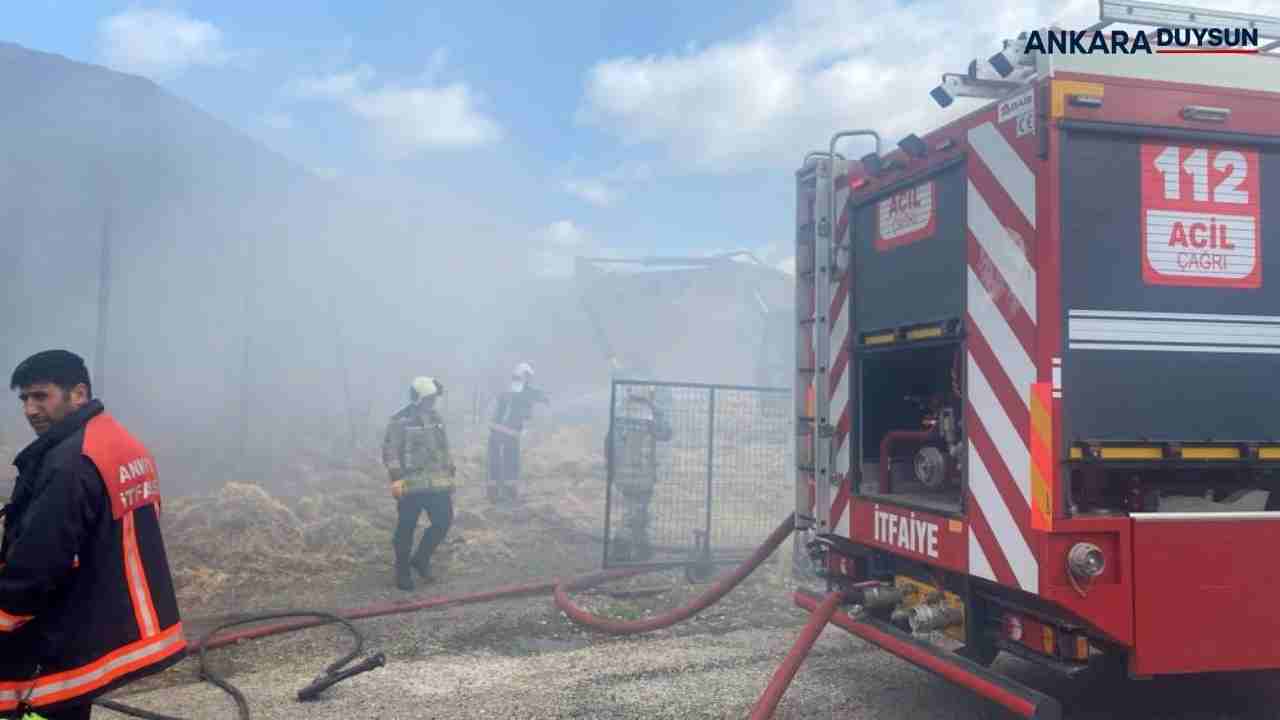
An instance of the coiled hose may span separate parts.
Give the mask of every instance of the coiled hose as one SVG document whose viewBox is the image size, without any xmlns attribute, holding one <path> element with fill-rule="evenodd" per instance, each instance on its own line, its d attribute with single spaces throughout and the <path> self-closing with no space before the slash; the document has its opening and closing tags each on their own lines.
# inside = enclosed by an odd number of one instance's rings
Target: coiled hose
<svg viewBox="0 0 1280 720">
<path fill-rule="evenodd" d="M 308 700 L 313 698 L 322 690 L 344 679 L 385 664 L 385 657 L 380 652 L 351 668 L 342 669 L 364 652 L 365 637 L 348 619 L 330 612 L 306 610 L 290 610 L 258 614 L 224 623 L 207 632 L 197 644 L 199 660 L 199 677 L 215 685 L 232 696 L 237 706 L 241 720 L 250 720 L 250 712 L 247 701 L 238 689 L 207 667 L 207 654 L 212 636 L 231 627 L 287 617 L 315 617 L 323 620 L 312 625 L 339 623 L 353 636 L 356 645 L 350 652 L 331 664 L 308 686 L 298 693 L 299 700 Z M 138 708 L 107 699 L 96 699 L 94 704 L 113 711 L 149 720 L 186 720 Z"/>
<path fill-rule="evenodd" d="M 553 591 L 555 604 L 572 622 L 598 632 L 616 636 L 638 634 L 671 626 L 688 619 L 720 600 L 760 566 L 794 530 L 795 516 L 788 516 L 752 554 L 727 576 L 719 580 L 687 605 L 645 620 L 622 622 L 590 614 L 570 602 L 569 593 L 589 589 L 608 582 L 657 571 L 706 564 L 704 559 L 653 563 L 589 574 L 575 578 L 528 583 L 463 595 L 434 597 L 408 603 L 383 603 L 334 613 L 302 610 L 261 614 L 225 623 L 206 633 L 199 642 L 200 677 L 216 685 L 231 695 L 237 704 L 240 720 L 250 720 L 249 708 L 242 693 L 206 667 L 206 651 L 250 639 L 265 637 L 337 622 L 347 628 L 356 637 L 356 649 L 329 666 L 313 683 L 299 693 L 299 700 L 309 699 L 336 682 L 381 665 L 385 662 L 381 653 L 352 668 L 339 670 L 363 651 L 364 638 L 349 620 L 412 612 L 449 605 L 471 604 Z M 93 703 L 114 711 L 149 720 L 186 720 L 139 709 L 110 700 L 100 699 Z M 285 617 L 309 617 L 313 619 L 278 623 L 227 634 L 214 641 L 210 638 L 226 628 Z"/>
</svg>

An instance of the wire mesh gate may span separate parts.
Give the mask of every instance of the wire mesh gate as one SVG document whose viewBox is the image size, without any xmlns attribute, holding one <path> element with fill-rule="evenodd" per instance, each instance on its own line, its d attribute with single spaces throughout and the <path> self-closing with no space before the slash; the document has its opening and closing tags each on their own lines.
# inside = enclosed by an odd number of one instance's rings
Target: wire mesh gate
<svg viewBox="0 0 1280 720">
<path fill-rule="evenodd" d="M 604 562 L 606 568 L 671 559 L 730 559 L 750 554 L 775 527 L 794 502 L 791 455 L 793 451 L 791 390 L 778 388 L 625 380 L 615 380 L 612 385 L 610 423 L 605 443 L 607 474 Z"/>
</svg>

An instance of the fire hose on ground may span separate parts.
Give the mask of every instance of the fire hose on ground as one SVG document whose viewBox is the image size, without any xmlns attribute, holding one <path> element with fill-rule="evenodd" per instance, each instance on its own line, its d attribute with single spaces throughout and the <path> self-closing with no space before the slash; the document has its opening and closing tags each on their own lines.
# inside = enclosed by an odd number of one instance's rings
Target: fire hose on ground
<svg viewBox="0 0 1280 720">
<path fill-rule="evenodd" d="M 342 669 L 363 653 L 365 641 L 363 634 L 347 619 L 330 612 L 303 610 L 293 610 L 259 614 L 221 624 L 205 634 L 197 644 L 199 663 L 199 676 L 231 695 L 235 702 L 242 720 L 248 720 L 250 713 L 247 701 L 239 690 L 208 668 L 206 650 L 226 644 L 221 640 L 216 644 L 208 642 L 215 634 L 230 627 L 286 617 L 314 617 L 323 619 L 319 624 L 338 623 L 344 626 L 355 639 L 355 646 L 353 650 L 327 667 L 311 684 L 298 692 L 298 699 L 304 701 L 312 699 L 325 689 L 340 681 L 385 664 L 385 656 L 380 652 L 349 668 Z M 97 699 L 94 704 L 110 710 L 150 720 L 184 720 L 178 718 L 137 708 L 107 699 Z"/>
<path fill-rule="evenodd" d="M 222 624 L 205 635 L 198 644 L 201 677 L 232 695 L 242 720 L 250 719 L 248 704 L 239 690 L 206 668 L 206 651 L 245 641 L 338 622 L 356 637 L 356 649 L 331 665 L 296 696 L 301 701 L 311 700 L 333 684 L 386 664 L 381 652 L 354 666 L 342 669 L 363 651 L 364 638 L 350 620 L 412 612 L 439 607 L 469 604 L 553 592 L 556 605 L 572 622 L 604 634 L 631 635 L 669 627 L 690 618 L 723 598 L 763 563 L 794 530 L 795 516 L 790 514 L 751 556 L 687 605 L 646 620 L 622 622 L 593 615 L 572 604 L 568 593 L 586 590 L 608 582 L 660 570 L 686 567 L 706 560 L 655 563 L 594 573 L 576 578 L 520 584 L 472 594 L 435 597 L 409 603 L 385 603 L 334 613 L 300 610 L 254 615 Z M 837 609 L 848 596 L 846 591 L 836 590 L 819 600 L 798 592 L 795 603 L 813 614 L 753 708 L 749 720 L 767 720 L 774 711 L 823 629 L 830 622 L 914 664 L 972 690 L 1022 716 L 1039 720 L 1059 720 L 1062 710 L 1055 699 L 1001 677 L 964 658 L 945 658 L 922 641 L 905 635 L 895 627 L 870 620 L 856 620 Z M 99 698 L 94 704 L 147 720 L 183 720 Z M 248 629 L 212 638 L 226 628 L 278 618 L 299 616 L 312 618 Z M 880 584 L 870 581 L 852 585 L 852 590 Z"/>
<path fill-rule="evenodd" d="M 464 605 L 552 592 L 556 606 L 573 622 L 598 632 L 615 636 L 638 634 L 668 627 L 688 619 L 719 601 L 759 567 L 794 530 L 794 515 L 789 515 L 752 554 L 731 573 L 719 580 L 688 604 L 648 619 L 624 622 L 593 615 L 573 604 L 568 593 L 590 589 L 608 582 L 657 571 L 685 567 L 701 561 L 658 562 L 594 573 L 566 580 L 559 579 L 508 586 L 471 594 L 434 597 L 412 602 L 384 603 L 331 613 L 305 610 L 285 611 L 248 616 L 221 625 L 206 633 L 197 644 L 200 665 L 199 676 L 230 694 L 236 702 L 241 720 L 250 720 L 249 707 L 240 691 L 207 668 L 205 652 L 241 642 L 339 622 L 356 638 L 356 649 L 331 665 L 310 685 L 298 693 L 299 700 L 309 700 L 336 683 L 385 664 L 384 656 L 379 653 L 346 670 L 341 669 L 363 652 L 364 638 L 350 621 L 360 619 L 413 612 L 446 606 Z M 184 720 L 100 698 L 95 704 L 111 710 L 147 720 Z M 285 617 L 306 617 L 311 619 L 277 623 L 214 636 L 227 628 Z M 772 683 L 767 693 L 780 696 L 790 679 L 789 675 L 785 684 Z M 799 658 L 788 657 L 792 676 L 807 650 L 807 646 Z"/>
</svg>

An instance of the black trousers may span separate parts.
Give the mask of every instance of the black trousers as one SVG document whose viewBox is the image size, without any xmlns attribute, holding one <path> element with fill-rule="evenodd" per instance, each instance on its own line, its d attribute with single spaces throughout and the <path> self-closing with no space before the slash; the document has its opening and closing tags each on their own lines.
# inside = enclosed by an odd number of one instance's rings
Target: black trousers
<svg viewBox="0 0 1280 720">
<path fill-rule="evenodd" d="M 71 707 L 63 707 L 56 711 L 50 711 L 37 708 L 33 711 L 46 720 L 91 720 L 92 702 L 86 702 L 82 705 Z M 23 716 L 20 714 L 0 714 L 0 718 L 7 720 L 11 717 L 15 720 Z"/>
<path fill-rule="evenodd" d="M 398 521 L 393 540 L 397 566 L 405 566 L 411 562 L 421 562 L 427 560 L 445 537 L 453 521 L 453 502 L 452 491 L 436 491 L 406 493 L 397 501 Z M 423 511 L 427 514 L 430 524 L 421 539 L 416 552 L 412 549 L 419 518 Z"/>
<path fill-rule="evenodd" d="M 86 703 L 78 707 L 62 709 L 53 713 L 39 713 L 48 720 L 89 720 L 91 716 L 92 703 Z"/>
<path fill-rule="evenodd" d="M 488 471 L 490 482 L 500 487 L 514 486 L 519 479 L 520 461 L 520 438 L 495 431 L 491 431 L 488 444 Z"/>
</svg>

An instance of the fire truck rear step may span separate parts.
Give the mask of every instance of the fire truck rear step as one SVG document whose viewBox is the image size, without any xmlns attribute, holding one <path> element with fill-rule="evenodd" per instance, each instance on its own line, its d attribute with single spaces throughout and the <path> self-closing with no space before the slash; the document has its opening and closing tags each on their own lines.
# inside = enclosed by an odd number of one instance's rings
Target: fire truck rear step
<svg viewBox="0 0 1280 720">
<path fill-rule="evenodd" d="M 1036 720 L 1060 720 L 1062 716 L 1061 704 L 1053 698 L 963 657 L 916 638 L 883 621 L 867 617 L 854 618 L 838 609 L 832 617 L 831 622 L 862 639 L 985 698 L 1025 718 Z M 797 591 L 793 597 L 796 605 L 812 613 L 821 602 L 821 596 L 805 591 Z"/>
</svg>

